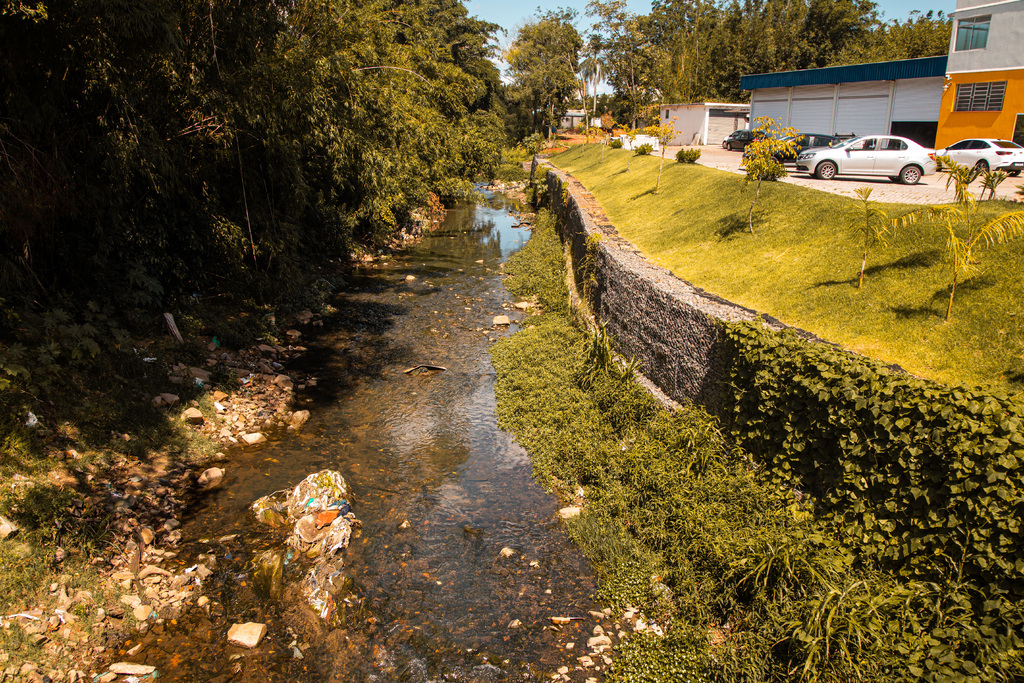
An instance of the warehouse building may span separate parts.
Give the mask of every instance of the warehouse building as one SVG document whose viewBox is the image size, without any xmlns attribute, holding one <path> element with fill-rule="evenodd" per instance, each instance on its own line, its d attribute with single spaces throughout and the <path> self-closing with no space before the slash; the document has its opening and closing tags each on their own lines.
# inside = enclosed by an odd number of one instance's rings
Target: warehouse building
<svg viewBox="0 0 1024 683">
<path fill-rule="evenodd" d="M 740 88 L 751 91 L 751 120 L 754 127 L 758 118 L 767 117 L 774 119 L 778 125 L 793 127 L 804 133 L 848 135 L 889 134 L 907 137 L 927 147 L 935 145 L 944 90 L 947 56 L 935 57 L 742 76 Z"/>
</svg>

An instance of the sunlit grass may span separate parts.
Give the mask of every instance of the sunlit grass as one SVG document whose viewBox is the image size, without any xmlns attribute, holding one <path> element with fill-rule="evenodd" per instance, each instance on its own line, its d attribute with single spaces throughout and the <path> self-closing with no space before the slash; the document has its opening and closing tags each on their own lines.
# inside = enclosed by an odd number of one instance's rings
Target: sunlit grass
<svg viewBox="0 0 1024 683">
<path fill-rule="evenodd" d="M 576 176 L 595 195 L 619 231 L 655 263 L 703 289 L 772 316 L 865 355 L 898 364 L 916 375 L 953 383 L 987 384 L 1013 392 L 1024 388 L 1024 240 L 988 247 L 982 253 L 981 274 L 958 290 L 951 322 L 943 323 L 950 273 L 944 259 L 945 233 L 938 224 L 922 223 L 900 233 L 889 244 L 870 253 L 863 289 L 856 289 L 861 257 L 857 235 L 846 228 L 845 212 L 856 200 L 789 184 L 764 183 L 755 213 L 755 236 L 747 232 L 746 216 L 755 189 L 736 174 L 667 160 L 659 195 L 655 195 L 659 158 L 634 157 L 626 173 L 626 150 L 606 150 L 603 162 L 599 145 L 584 151 L 578 146 L 552 158 L 553 163 Z M 1007 201 L 985 202 L 983 216 L 1021 208 Z M 894 217 L 917 207 L 884 203 L 882 207 Z"/>
</svg>

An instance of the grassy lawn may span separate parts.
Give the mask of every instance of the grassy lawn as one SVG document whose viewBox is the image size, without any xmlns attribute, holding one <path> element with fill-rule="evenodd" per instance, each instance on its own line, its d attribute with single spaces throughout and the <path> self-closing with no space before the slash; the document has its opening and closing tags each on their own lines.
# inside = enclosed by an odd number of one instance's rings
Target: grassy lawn
<svg viewBox="0 0 1024 683">
<path fill-rule="evenodd" d="M 579 146 L 551 158 L 554 164 L 576 176 L 596 196 L 619 231 L 655 263 L 707 291 L 768 314 L 865 355 L 900 365 L 916 375 L 951 383 L 986 384 L 1015 393 L 1024 387 L 1024 239 L 982 249 L 979 274 L 958 287 L 950 323 L 943 322 L 952 273 L 945 261 L 946 228 L 927 221 L 901 231 L 888 247 L 875 248 L 869 255 L 863 290 L 856 289 L 861 257 L 859 235 L 846 228 L 846 209 L 858 203 L 852 199 L 784 183 L 763 183 L 755 214 L 755 236 L 747 232 L 747 212 L 754 194 L 754 184 L 746 185 L 742 176 L 666 158 L 660 193 L 655 196 L 659 157 L 635 157 L 626 172 L 627 151 L 607 150 L 602 161 L 600 145 L 591 145 L 585 153 Z M 986 202 L 981 213 L 988 217 L 1022 207 L 1009 202 Z M 892 217 L 918 207 L 908 205 L 880 204 Z"/>
</svg>

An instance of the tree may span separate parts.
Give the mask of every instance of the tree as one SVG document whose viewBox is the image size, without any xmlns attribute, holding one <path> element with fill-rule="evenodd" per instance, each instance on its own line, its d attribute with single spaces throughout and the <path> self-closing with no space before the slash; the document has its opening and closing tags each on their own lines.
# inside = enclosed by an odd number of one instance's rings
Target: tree
<svg viewBox="0 0 1024 683">
<path fill-rule="evenodd" d="M 659 144 L 661 148 L 661 157 L 657 181 L 655 190 L 655 194 L 658 194 L 660 190 L 660 181 L 662 174 L 664 163 L 666 148 L 675 135 L 675 123 L 678 117 L 672 117 L 671 123 L 661 123 L 649 126 L 645 129 L 645 133 L 659 140 Z"/>
<path fill-rule="evenodd" d="M 513 84 L 513 96 L 526 103 L 535 112 L 544 112 L 546 126 L 554 128 L 574 94 L 581 91 L 581 80 L 579 76 L 579 55 L 583 42 L 573 23 L 576 15 L 573 10 L 547 11 L 536 20 L 520 28 L 514 41 L 505 54 Z"/>
<path fill-rule="evenodd" d="M 903 22 L 895 20 L 885 23 L 879 23 L 872 32 L 861 40 L 847 44 L 837 56 L 834 63 L 847 64 L 908 59 L 944 55 L 948 52 L 951 33 L 952 21 L 941 11 L 936 14 L 932 11 L 923 14 L 916 10 L 911 12 L 909 18 Z"/>
<path fill-rule="evenodd" d="M 754 140 L 745 149 L 741 167 L 746 170 L 746 183 L 756 182 L 756 191 L 748 212 L 748 225 L 750 232 L 754 235 L 753 222 L 753 211 L 759 196 L 762 181 L 766 180 L 773 181 L 780 177 L 785 177 L 787 172 L 779 157 L 784 154 L 792 154 L 795 149 L 795 137 L 798 133 L 795 128 L 778 127 L 774 118 L 760 117 L 754 122 L 758 124 L 754 131 Z"/>
<path fill-rule="evenodd" d="M 864 187 L 856 189 L 856 193 L 861 201 L 858 205 L 848 207 L 846 212 L 848 228 L 859 235 L 862 241 L 862 262 L 858 284 L 858 290 L 862 287 L 869 250 L 878 245 L 887 245 L 886 238 L 892 227 L 886 211 L 870 200 L 872 188 Z"/>
<path fill-rule="evenodd" d="M 636 128 L 637 120 L 645 116 L 655 101 L 658 91 L 656 80 L 656 53 L 647 31 L 650 22 L 647 16 L 640 17 L 628 11 L 624 0 L 591 0 L 587 7 L 587 14 L 598 19 L 592 26 L 591 39 L 604 56 L 607 67 L 607 80 L 615 91 L 622 94 L 626 102 L 631 128 Z"/>
<path fill-rule="evenodd" d="M 912 212 L 901 218 L 901 223 L 913 223 L 925 216 L 935 217 L 942 222 L 947 234 L 946 260 L 950 267 L 952 278 L 944 321 L 949 322 L 958 283 L 969 279 L 979 272 L 978 252 L 982 246 L 1003 243 L 1009 240 L 1024 236 L 1024 210 L 1005 213 L 985 221 L 978 216 L 978 203 L 987 188 L 983 188 L 977 199 L 971 194 L 969 186 L 981 174 L 978 169 L 962 165 L 947 157 L 939 157 L 940 171 L 947 176 L 946 187 L 954 186 L 956 202 L 951 206 L 935 206 Z"/>
</svg>

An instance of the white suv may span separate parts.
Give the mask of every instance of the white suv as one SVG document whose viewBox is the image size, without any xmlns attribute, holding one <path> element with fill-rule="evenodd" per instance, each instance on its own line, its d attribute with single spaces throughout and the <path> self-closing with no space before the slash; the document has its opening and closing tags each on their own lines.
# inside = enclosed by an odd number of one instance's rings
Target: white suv
<svg viewBox="0 0 1024 683">
<path fill-rule="evenodd" d="M 906 138 L 880 135 L 857 137 L 833 147 L 807 150 L 799 155 L 796 164 L 797 170 L 810 173 L 821 179 L 831 179 L 838 175 L 871 175 L 888 177 L 894 182 L 910 185 L 916 184 L 925 175 L 931 175 L 936 172 L 935 151 Z"/>
<path fill-rule="evenodd" d="M 949 157 L 958 163 L 977 168 L 981 171 L 991 170 L 1001 170 L 1014 177 L 1019 175 L 1024 168 L 1024 148 L 1012 141 L 996 139 L 966 139 L 953 144 L 943 150 L 937 150 L 936 155 Z"/>
</svg>

